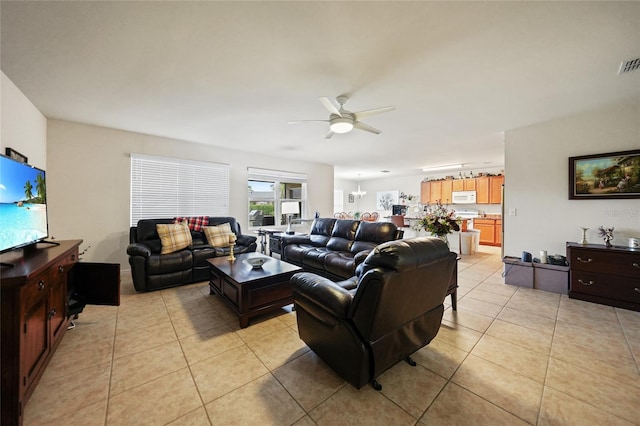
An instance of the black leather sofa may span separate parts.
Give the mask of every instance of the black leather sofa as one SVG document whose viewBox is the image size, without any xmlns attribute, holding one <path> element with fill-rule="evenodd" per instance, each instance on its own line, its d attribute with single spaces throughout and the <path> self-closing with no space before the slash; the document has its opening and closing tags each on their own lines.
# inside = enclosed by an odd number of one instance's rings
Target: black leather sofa
<svg viewBox="0 0 640 426">
<path fill-rule="evenodd" d="M 209 280 L 209 266 L 205 259 L 220 256 L 229 256 L 229 247 L 215 248 L 209 245 L 203 233 L 199 231 L 191 231 L 193 244 L 185 249 L 170 254 L 161 254 L 161 241 L 156 229 L 156 224 L 172 224 L 174 219 L 144 219 L 139 221 L 137 225 L 130 228 L 130 243 L 127 249 L 134 287 L 138 291 L 149 291 L 197 282 Z M 257 238 L 253 236 L 242 235 L 240 226 L 233 217 L 209 217 L 209 225 L 219 225 L 225 223 L 229 223 L 232 230 L 237 237 L 234 249 L 235 254 L 254 252 L 257 246 L 256 242 Z"/>
<path fill-rule="evenodd" d="M 444 309 L 443 303 L 456 268 L 456 254 L 451 252 L 445 243 L 435 238 L 415 238 L 406 240 L 393 241 L 377 246 L 357 268 L 357 275 L 347 280 L 335 282 L 316 274 L 306 272 L 295 274 L 291 281 L 300 338 L 322 359 L 347 381 L 358 389 L 369 382 L 379 391 L 381 387 L 375 378 L 402 359 L 415 366 L 410 355 L 430 342 L 439 331 Z"/>
<path fill-rule="evenodd" d="M 389 222 L 367 222 L 356 220 L 347 220 L 331 218 L 316 218 L 313 223 L 308 235 L 282 236 L 282 260 L 300 266 L 306 271 L 313 272 L 331 279 L 344 279 L 355 275 L 356 266 L 363 261 L 373 248 L 382 243 L 402 238 L 404 232 Z"/>
</svg>

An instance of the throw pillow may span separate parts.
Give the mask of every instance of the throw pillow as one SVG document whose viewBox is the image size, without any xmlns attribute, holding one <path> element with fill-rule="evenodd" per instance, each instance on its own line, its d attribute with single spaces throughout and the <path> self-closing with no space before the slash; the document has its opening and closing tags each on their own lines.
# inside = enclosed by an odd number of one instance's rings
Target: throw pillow
<svg viewBox="0 0 640 426">
<path fill-rule="evenodd" d="M 185 248 L 192 244 L 192 237 L 189 228 L 185 222 L 181 222 L 176 224 L 157 224 L 156 228 L 161 241 L 161 254 L 169 254 Z"/>
<path fill-rule="evenodd" d="M 172 223 L 178 223 L 183 222 L 188 223 L 189 229 L 193 231 L 202 231 L 203 227 L 208 226 L 209 216 L 198 216 L 196 217 L 175 217 Z"/>
<path fill-rule="evenodd" d="M 230 223 L 226 223 L 216 226 L 209 226 L 203 227 L 204 234 L 209 244 L 213 247 L 225 247 L 230 245 L 230 243 L 235 242 L 236 236 L 231 230 Z"/>
</svg>

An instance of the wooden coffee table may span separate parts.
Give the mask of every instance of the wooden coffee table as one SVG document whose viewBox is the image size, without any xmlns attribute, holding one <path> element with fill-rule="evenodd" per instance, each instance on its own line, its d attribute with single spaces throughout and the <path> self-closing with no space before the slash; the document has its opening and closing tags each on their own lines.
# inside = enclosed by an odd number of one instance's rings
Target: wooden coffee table
<svg viewBox="0 0 640 426">
<path fill-rule="evenodd" d="M 207 261 L 210 265 L 210 294 L 219 294 L 224 302 L 232 308 L 239 317 L 240 328 L 247 328 L 250 318 L 275 310 L 294 302 L 289 281 L 292 275 L 303 270 L 299 267 L 258 253 L 247 253 L 237 255 L 235 261 L 230 261 L 226 256 L 208 259 Z M 254 269 L 243 260 L 255 257 L 263 257 L 270 260 L 259 269 Z"/>
</svg>

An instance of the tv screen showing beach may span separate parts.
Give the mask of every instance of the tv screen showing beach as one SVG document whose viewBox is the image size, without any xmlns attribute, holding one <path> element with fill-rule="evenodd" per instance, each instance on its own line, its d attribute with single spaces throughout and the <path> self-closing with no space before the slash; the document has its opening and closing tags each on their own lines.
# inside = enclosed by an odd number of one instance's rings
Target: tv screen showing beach
<svg viewBox="0 0 640 426">
<path fill-rule="evenodd" d="M 0 252 L 37 242 L 48 236 L 46 204 L 46 195 L 45 172 L 37 168 L 16 161 L 0 155 Z"/>
</svg>

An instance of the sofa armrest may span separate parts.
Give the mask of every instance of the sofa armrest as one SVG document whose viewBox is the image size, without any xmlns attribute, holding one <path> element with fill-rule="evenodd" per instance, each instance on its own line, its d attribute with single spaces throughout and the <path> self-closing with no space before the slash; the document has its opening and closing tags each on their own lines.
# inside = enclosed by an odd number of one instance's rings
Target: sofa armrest
<svg viewBox="0 0 640 426">
<path fill-rule="evenodd" d="M 140 256 L 145 258 L 149 258 L 151 254 L 151 250 L 148 246 L 141 243 L 133 243 L 128 245 L 127 250 L 127 254 L 130 256 Z"/>
<path fill-rule="evenodd" d="M 237 237 L 236 244 L 246 246 L 248 246 L 257 241 L 257 237 L 253 236 L 245 235 L 238 235 Z"/>
<path fill-rule="evenodd" d="M 283 233 L 281 236 L 281 243 L 283 247 L 289 244 L 311 244 L 311 240 L 309 234 L 293 235 L 288 235 Z"/>
<path fill-rule="evenodd" d="M 349 307 L 353 298 L 351 292 L 330 280 L 316 274 L 305 272 L 294 274 L 290 281 L 294 296 L 295 302 L 312 315 L 324 322 L 330 324 L 336 324 L 338 320 L 346 318 Z"/>
<path fill-rule="evenodd" d="M 356 266 L 363 262 L 372 250 L 370 249 L 366 250 L 364 250 L 359 252 L 354 255 L 354 261 Z"/>
</svg>

